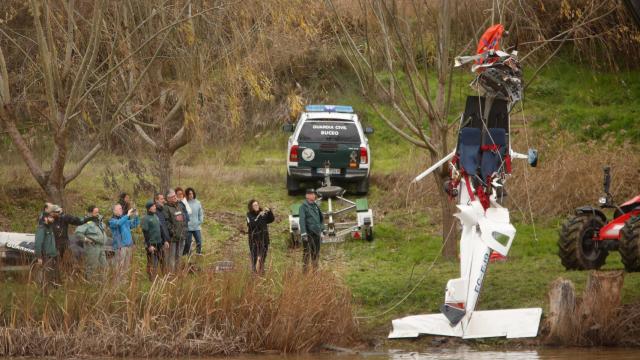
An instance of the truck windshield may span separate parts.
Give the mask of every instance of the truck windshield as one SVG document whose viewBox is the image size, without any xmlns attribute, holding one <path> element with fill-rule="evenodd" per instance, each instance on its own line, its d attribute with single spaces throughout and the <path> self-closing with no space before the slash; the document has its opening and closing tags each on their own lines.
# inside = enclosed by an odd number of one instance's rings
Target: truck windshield
<svg viewBox="0 0 640 360">
<path fill-rule="evenodd" d="M 324 121 L 320 122 L 306 122 L 301 129 L 298 140 L 300 142 L 321 142 L 344 143 L 355 143 L 359 144 L 361 141 L 356 125 L 352 123 L 340 122 L 331 122 Z"/>
</svg>

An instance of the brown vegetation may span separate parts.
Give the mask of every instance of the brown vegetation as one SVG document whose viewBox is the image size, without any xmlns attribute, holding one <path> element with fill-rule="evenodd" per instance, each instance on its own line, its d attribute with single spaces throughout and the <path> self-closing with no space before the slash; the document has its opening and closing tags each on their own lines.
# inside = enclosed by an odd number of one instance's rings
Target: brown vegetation
<svg viewBox="0 0 640 360">
<path fill-rule="evenodd" d="M 556 138 L 547 141 L 537 136 L 537 144 L 532 144 L 540 150 L 540 160 L 537 168 L 528 168 L 525 161 L 515 162 L 513 179 L 508 182 L 507 190 L 512 201 L 510 206 L 520 212 L 521 220 L 530 221 L 530 210 L 536 219 L 548 219 L 569 214 L 576 207 L 589 204 L 596 205 L 599 197 L 603 196 L 603 166 L 611 166 L 612 176 L 611 192 L 615 201 L 620 204 L 636 194 L 640 186 L 640 170 L 636 164 L 640 164 L 640 155 L 634 147 L 628 144 L 623 144 L 613 147 L 596 142 L 578 143 L 564 135 L 556 133 Z M 522 144 L 516 149 L 526 149 L 526 145 Z"/>
<path fill-rule="evenodd" d="M 514 142 L 513 149 L 522 152 L 531 147 L 539 149 L 540 159 L 536 168 L 530 168 L 525 160 L 513 160 L 513 176 L 506 181 L 506 206 L 510 208 L 512 216 L 523 222 L 530 222 L 532 217 L 538 221 L 547 221 L 570 214 L 576 208 L 583 205 L 597 205 L 598 198 L 603 196 L 603 166 L 611 166 L 612 176 L 611 192 L 616 202 L 620 204 L 637 194 L 637 190 L 640 186 L 640 155 L 632 144 L 621 144 L 614 147 L 593 142 L 579 143 L 569 134 L 557 132 L 553 139 L 546 139 L 531 129 L 528 130 L 531 143 L 527 143 L 521 129 L 517 128 L 512 131 Z M 428 166 L 412 154 L 404 169 L 390 174 L 372 174 L 372 181 L 380 190 L 386 208 L 395 209 L 423 210 L 426 204 L 436 204 L 443 189 L 428 181 L 411 184 L 412 179 Z M 435 209 L 428 209 L 430 217 L 438 218 L 439 214 Z M 619 158 L 624 153 L 624 162 Z M 517 118 L 512 121 L 517 124 Z"/>
<path fill-rule="evenodd" d="M 283 352 L 307 352 L 326 344 L 346 344 L 354 340 L 356 326 L 352 313 L 350 292 L 334 274 L 324 271 L 308 276 L 291 269 L 279 274 L 271 274 L 264 278 L 254 277 L 244 272 L 223 273 L 203 272 L 191 278 L 181 277 L 156 279 L 146 291 L 137 280 L 141 275 L 132 273 L 131 282 L 121 286 L 90 286 L 79 281 L 68 283 L 62 293 L 34 297 L 34 292 L 21 290 L 14 295 L 10 304 L 0 304 L 0 356 L 170 356 L 227 354 L 273 350 Z"/>
<path fill-rule="evenodd" d="M 640 317 L 640 304 L 632 304 L 621 306 L 621 292 L 624 278 L 622 271 L 599 272 L 595 271 L 590 274 L 583 294 L 579 298 L 575 293 L 575 289 L 571 281 L 563 279 L 556 280 L 551 286 L 551 290 L 549 294 L 550 310 L 544 325 L 544 342 L 551 344 L 574 346 L 637 346 L 640 329 L 637 322 Z"/>
</svg>

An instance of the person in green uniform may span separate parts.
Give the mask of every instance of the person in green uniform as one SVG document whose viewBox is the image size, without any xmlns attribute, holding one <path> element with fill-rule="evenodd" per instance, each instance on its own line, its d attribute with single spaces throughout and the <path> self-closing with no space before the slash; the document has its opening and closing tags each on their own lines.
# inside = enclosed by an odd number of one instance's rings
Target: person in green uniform
<svg viewBox="0 0 640 360">
<path fill-rule="evenodd" d="M 104 246 L 107 241 L 103 219 L 99 212 L 99 208 L 94 205 L 87 207 L 87 216 L 85 217 L 88 221 L 84 224 L 76 228 L 75 235 L 82 243 L 84 248 L 86 272 L 85 275 L 88 280 L 95 280 L 101 278 L 98 276 L 103 274 L 107 264 Z"/>
<path fill-rule="evenodd" d="M 321 235 L 324 229 L 323 218 L 323 214 L 316 202 L 317 195 L 315 189 L 307 189 L 304 201 L 300 208 L 299 215 L 299 221 L 301 234 L 301 238 L 303 243 L 303 270 L 307 273 L 309 261 L 311 261 L 314 269 L 318 269 L 320 251 Z"/>
<path fill-rule="evenodd" d="M 37 263 L 42 267 L 40 282 L 43 290 L 47 289 L 49 285 L 58 286 L 60 282 L 59 275 L 58 262 L 57 260 L 58 256 L 53 229 L 53 224 L 55 220 L 52 213 L 45 211 L 42 215 L 42 221 L 39 221 L 36 231 L 35 238 L 35 255 L 37 259 Z"/>
<path fill-rule="evenodd" d="M 170 243 L 163 241 L 162 237 L 160 221 L 157 215 L 157 209 L 155 201 L 151 200 L 146 203 L 147 214 L 143 218 L 141 222 L 141 226 L 144 237 L 145 245 L 147 256 L 147 273 L 150 281 L 154 280 L 158 273 L 159 267 L 164 274 L 164 250 Z"/>
</svg>

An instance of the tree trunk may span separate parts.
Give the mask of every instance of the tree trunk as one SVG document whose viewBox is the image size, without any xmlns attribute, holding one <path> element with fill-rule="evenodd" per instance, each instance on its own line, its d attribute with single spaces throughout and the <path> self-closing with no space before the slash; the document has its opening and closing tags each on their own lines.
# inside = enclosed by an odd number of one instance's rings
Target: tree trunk
<svg viewBox="0 0 640 360">
<path fill-rule="evenodd" d="M 157 172 L 159 180 L 159 190 L 161 193 L 165 193 L 171 188 L 172 178 L 172 173 L 173 171 L 171 159 L 173 154 L 167 150 L 161 150 L 157 152 L 158 159 L 157 168 Z"/>
<path fill-rule="evenodd" d="M 47 200 L 52 203 L 56 204 L 64 208 L 65 204 L 65 191 L 64 186 L 55 185 L 50 183 L 43 187 L 43 189 L 47 196 Z"/>
<path fill-rule="evenodd" d="M 448 259 L 457 259 L 458 251 L 458 243 L 459 233 L 456 219 L 453 215 L 456 209 L 455 204 L 444 191 L 443 185 L 447 178 L 446 172 L 435 171 L 434 181 L 436 182 L 436 189 L 439 193 L 439 197 L 441 209 L 442 221 L 442 237 L 444 244 L 442 251 L 442 256 Z"/>
<path fill-rule="evenodd" d="M 549 313 L 546 320 L 549 331 L 546 341 L 553 344 L 558 344 L 571 345 L 577 343 L 577 324 L 578 320 L 576 316 L 576 297 L 574 285 L 570 280 L 559 278 L 552 283 L 551 288 L 548 295 L 549 299 Z"/>
</svg>

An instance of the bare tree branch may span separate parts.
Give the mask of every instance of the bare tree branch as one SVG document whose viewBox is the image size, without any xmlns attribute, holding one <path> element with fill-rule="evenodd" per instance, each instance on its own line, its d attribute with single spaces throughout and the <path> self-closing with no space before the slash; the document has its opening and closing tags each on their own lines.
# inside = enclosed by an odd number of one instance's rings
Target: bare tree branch
<svg viewBox="0 0 640 360">
<path fill-rule="evenodd" d="M 179 130 L 171 139 L 169 142 L 168 147 L 169 149 L 172 153 L 176 151 L 180 148 L 184 146 L 189 142 L 190 138 L 185 126 L 183 125 Z"/>
<path fill-rule="evenodd" d="M 12 109 L 9 105 L 4 105 L 0 110 L 0 120 L 6 132 L 11 138 L 19 153 L 20 154 L 32 175 L 40 185 L 44 185 L 47 180 L 47 176 L 38 163 L 22 135 L 16 126 Z"/>
<path fill-rule="evenodd" d="M 152 146 L 152 148 L 157 149 L 158 147 L 156 143 L 138 124 L 134 124 L 134 127 L 143 140 L 145 140 L 148 144 Z"/>
<path fill-rule="evenodd" d="M 66 5 L 65 9 L 67 12 L 67 28 L 65 48 L 65 53 L 62 74 L 62 79 L 66 79 L 70 71 L 72 63 L 72 54 L 74 46 L 74 32 L 75 28 L 74 17 L 73 9 L 74 9 L 75 0 L 69 0 Z"/>
<path fill-rule="evenodd" d="M 85 156 L 76 166 L 76 167 L 71 173 L 64 177 L 64 185 L 67 185 L 78 177 L 82 171 L 91 160 L 95 157 L 102 147 L 102 143 L 97 143 Z"/>
<path fill-rule="evenodd" d="M 34 15 L 33 17 L 37 35 L 38 47 L 40 54 L 40 61 L 42 65 L 45 85 L 47 90 L 46 95 L 49 107 L 49 120 L 57 127 L 60 123 L 58 105 L 56 98 L 56 88 L 54 85 L 54 79 L 51 61 L 52 57 L 45 37 L 40 18 L 41 14 L 40 6 L 36 0 L 31 0 L 31 5 Z"/>
<path fill-rule="evenodd" d="M 193 15 L 176 21 L 162 28 L 152 35 L 150 36 L 135 50 L 117 63 L 110 69 L 96 80 L 85 92 L 78 100 L 78 101 L 74 107 L 74 110 L 87 97 L 89 93 L 95 89 L 109 74 L 123 66 L 124 63 L 132 57 L 136 55 L 150 43 L 153 39 L 180 24 L 214 10 L 215 8 L 209 8 L 194 14 Z"/>
<path fill-rule="evenodd" d="M 428 145 L 421 141 L 411 136 L 405 132 L 397 126 L 391 121 L 389 119 L 379 108 L 376 104 L 372 102 L 371 104 L 374 110 L 379 117 L 400 136 L 414 145 L 425 149 L 429 149 Z"/>
<path fill-rule="evenodd" d="M 48 44 L 52 59 L 49 60 L 52 61 L 51 73 L 53 81 L 54 88 L 56 89 L 56 99 L 64 93 L 59 70 L 57 65 L 58 59 L 57 47 L 53 37 L 50 11 L 48 2 L 46 1 L 41 2 L 43 9 L 43 15 L 45 23 L 46 36 L 46 40 Z"/>
<path fill-rule="evenodd" d="M 11 95 L 10 91 L 8 71 L 3 51 L 0 45 L 0 105 L 3 106 L 9 105 L 11 101 Z"/>
<path fill-rule="evenodd" d="M 88 46 L 81 62 L 80 67 L 77 71 L 69 96 L 61 128 L 65 129 L 69 117 L 72 111 L 77 98 L 82 88 L 84 88 L 98 52 L 99 34 L 100 34 L 99 29 L 106 1 L 102 0 L 94 7 L 94 12 L 93 17 L 94 21 L 91 28 L 91 33 Z"/>
</svg>

